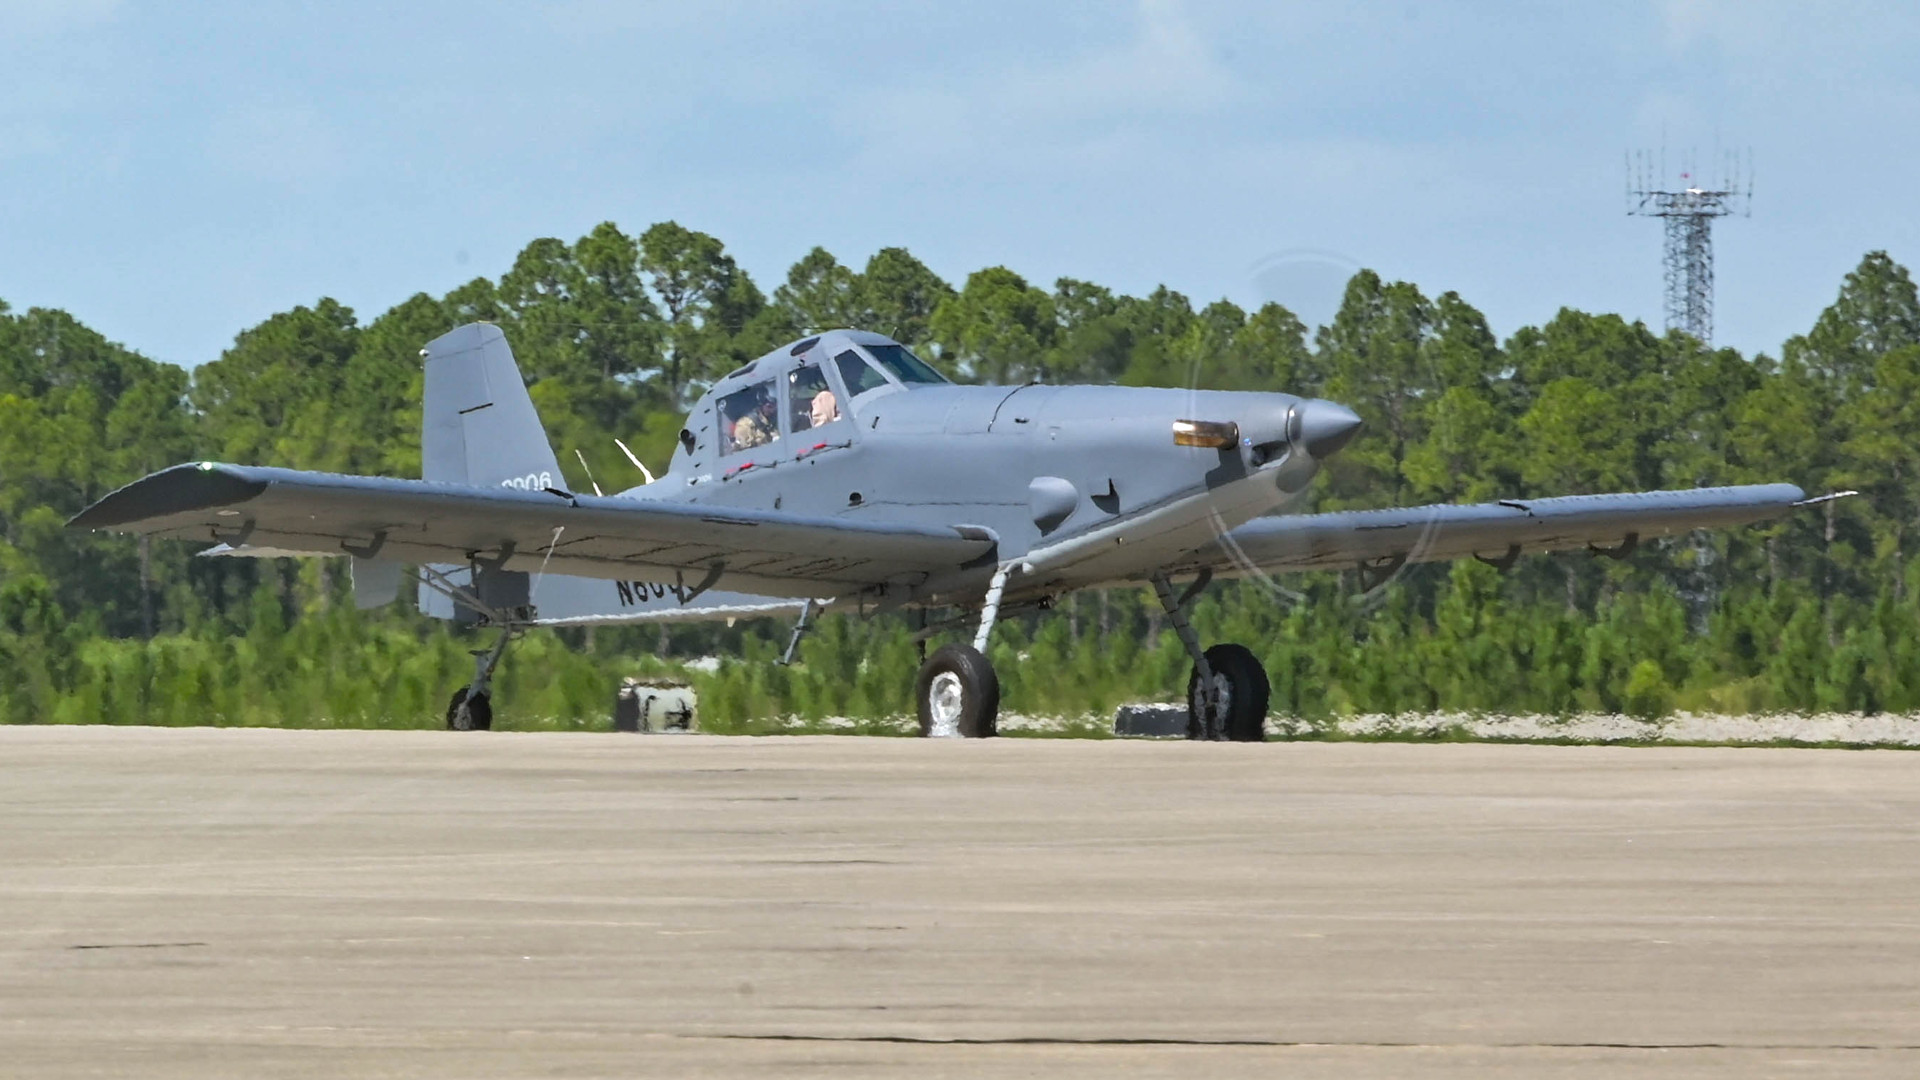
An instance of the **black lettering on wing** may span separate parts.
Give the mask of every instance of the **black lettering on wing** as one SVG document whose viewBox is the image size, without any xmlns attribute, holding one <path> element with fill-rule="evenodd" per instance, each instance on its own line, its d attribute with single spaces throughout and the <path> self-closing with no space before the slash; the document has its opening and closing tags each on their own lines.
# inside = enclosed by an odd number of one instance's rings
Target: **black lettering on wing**
<svg viewBox="0 0 1920 1080">
<path fill-rule="evenodd" d="M 671 594 L 679 606 L 686 606 L 694 590 L 683 585 L 639 581 L 617 580 L 614 582 L 621 606 L 645 605 L 651 600 L 660 600 Z"/>
</svg>

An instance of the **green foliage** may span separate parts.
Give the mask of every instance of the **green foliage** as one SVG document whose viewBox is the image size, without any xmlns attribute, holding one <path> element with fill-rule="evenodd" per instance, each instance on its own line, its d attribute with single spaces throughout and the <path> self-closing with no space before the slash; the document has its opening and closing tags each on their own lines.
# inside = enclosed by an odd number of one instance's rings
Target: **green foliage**
<svg viewBox="0 0 1920 1080">
<path fill-rule="evenodd" d="M 1664 718 L 1672 711 L 1673 692 L 1659 663 L 1650 658 L 1637 662 L 1629 674 L 1624 694 L 1623 712 L 1640 719 L 1655 720 Z"/>
<path fill-rule="evenodd" d="M 109 342 L 62 311 L 0 309 L 0 667 L 0 719 L 11 722 L 436 726 L 478 643 L 399 604 L 356 613 L 337 563 L 194 559 L 187 544 L 73 534 L 62 523 L 90 501 L 148 471 L 197 457 L 388 475 L 418 475 L 422 343 L 462 322 L 487 318 L 507 329 L 574 488 L 587 487 L 575 449 L 609 491 L 639 482 L 613 437 L 663 469 L 690 396 L 733 367 L 811 329 L 858 324 L 893 334 L 965 379 L 1111 382 L 1298 392 L 1350 402 L 1370 425 L 1311 493 L 1316 509 L 1775 480 L 1864 493 L 1762 528 L 1649 543 L 1626 560 L 1528 559 L 1504 575 L 1476 562 L 1413 568 L 1370 597 L 1344 574 L 1215 584 L 1193 612 L 1203 638 L 1248 643 L 1272 673 L 1275 709 L 1303 732 L 1352 713 L 1611 710 L 1656 719 L 1677 709 L 1920 711 L 1920 599 L 1914 589 L 1920 486 L 1920 300 L 1908 272 L 1881 251 L 1867 255 L 1808 333 L 1754 359 L 1613 317 L 1568 310 L 1499 342 L 1462 297 L 1357 273 L 1331 323 L 1312 332 L 1282 306 L 1194 305 L 1166 287 L 1136 297 L 1067 277 L 1042 290 L 1003 266 L 977 271 L 957 291 L 903 248 L 880 249 L 858 270 L 816 247 L 768 298 L 713 236 L 667 221 L 633 236 L 606 222 L 575 241 L 534 240 L 499 277 L 410 298 L 366 323 L 329 298 L 270 317 L 190 374 Z M 694 680 L 710 728 L 743 731 L 825 729 L 904 734 L 917 649 L 903 618 L 825 616 L 789 668 L 777 664 L 784 626 L 611 627 L 532 634 L 511 651 L 497 682 L 508 727 L 603 724 L 617 676 L 674 671 Z M 1178 700 L 1188 661 L 1143 590 L 1067 596 L 1055 611 L 1005 620 L 992 648 L 1011 713 L 1086 717 L 1131 700 Z M 680 666 L 700 654 L 723 657 L 713 669 Z"/>
<path fill-rule="evenodd" d="M 190 400 L 201 416 L 211 455 L 219 460 L 300 468 L 323 468 L 346 456 L 346 448 L 336 443 L 332 413 L 354 407 L 342 394 L 348 365 L 356 350 L 359 330 L 352 310 L 324 297 L 313 307 L 298 307 L 239 334 L 230 350 L 195 371 Z"/>
<path fill-rule="evenodd" d="M 971 274 L 963 291 L 943 302 L 932 315 L 931 332 L 943 345 L 942 355 L 957 371 L 977 381 L 1016 384 L 1041 374 L 1057 328 L 1050 296 L 1005 267 L 993 267 Z"/>
<path fill-rule="evenodd" d="M 716 238 L 669 221 L 651 226 L 638 240 L 638 267 L 659 302 L 664 318 L 657 330 L 665 343 L 663 386 L 668 401 L 682 405 L 690 386 L 713 381 L 743 357 L 730 350 L 730 338 L 739 334 L 764 304 L 764 299 Z"/>
</svg>

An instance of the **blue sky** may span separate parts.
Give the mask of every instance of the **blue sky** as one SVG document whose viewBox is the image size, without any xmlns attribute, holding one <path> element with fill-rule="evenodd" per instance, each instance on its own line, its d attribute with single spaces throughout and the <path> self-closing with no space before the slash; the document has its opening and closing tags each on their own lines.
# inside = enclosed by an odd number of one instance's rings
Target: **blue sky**
<svg viewBox="0 0 1920 1080">
<path fill-rule="evenodd" d="M 270 313 L 330 294 L 369 318 L 409 295 L 501 273 L 535 236 L 576 237 L 608 218 L 635 232 L 667 217 L 717 235 L 768 290 L 816 243 L 857 265 L 879 246 L 905 245 L 957 285 L 972 269 L 1004 263 L 1042 286 L 1068 274 L 1136 293 L 1163 282 L 1201 301 L 1278 299 L 1321 316 L 1340 277 L 1359 264 L 1470 300 L 1503 335 L 1567 306 L 1662 321 L 1658 222 L 1625 217 L 1623 154 L 1630 148 L 1700 149 L 1751 147 L 1756 172 L 1753 216 L 1719 223 L 1717 339 L 1753 352 L 1806 328 L 1865 250 L 1920 262 L 1920 5 L 1689 0 L 1603 5 L 1393 3 L 875 4 L 673 3 L 143 4 L 93 0 L 0 0 L 0 297 L 16 307 L 62 306 L 113 338 L 160 359 L 197 365 Z"/>
</svg>

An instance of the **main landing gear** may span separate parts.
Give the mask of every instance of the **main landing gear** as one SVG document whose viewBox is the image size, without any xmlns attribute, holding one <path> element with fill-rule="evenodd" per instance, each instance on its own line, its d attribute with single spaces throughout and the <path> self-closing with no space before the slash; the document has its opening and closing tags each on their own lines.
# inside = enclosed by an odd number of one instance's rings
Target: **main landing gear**
<svg viewBox="0 0 1920 1080">
<path fill-rule="evenodd" d="M 446 725 L 449 730 L 490 730 L 492 722 L 491 697 L 491 678 L 507 647 L 517 632 L 513 627 L 504 628 L 495 645 L 489 650 L 475 651 L 475 676 L 468 686 L 460 688 L 453 695 L 446 711 Z"/>
<path fill-rule="evenodd" d="M 1000 694 L 998 679 L 990 662 L 979 650 L 970 645 L 954 643 L 940 647 L 920 667 L 915 688 L 920 734 L 927 737 L 987 738 L 997 735 L 997 716 Z"/>
<path fill-rule="evenodd" d="M 1165 575 L 1154 575 L 1152 585 L 1173 629 L 1194 662 L 1187 689 L 1188 720 L 1187 735 L 1190 740 L 1250 742 L 1263 741 L 1271 688 L 1266 674 L 1254 654 L 1242 645 L 1225 643 L 1203 650 L 1186 616 L 1187 605 L 1207 586 L 1212 576 L 1205 571 L 1177 597 Z M 1000 686 L 985 649 L 998 615 L 1010 567 L 1001 567 L 991 581 L 973 644 L 946 644 L 924 659 L 915 682 L 915 696 L 921 736 L 980 738 L 996 736 Z"/>
<path fill-rule="evenodd" d="M 1193 740 L 1251 742 L 1263 741 L 1265 720 L 1270 698 L 1270 686 L 1265 671 L 1249 649 L 1239 644 L 1219 644 L 1203 651 L 1185 613 L 1186 606 L 1209 583 L 1211 575 L 1205 572 L 1176 600 L 1166 575 L 1155 575 L 1152 584 L 1174 630 L 1194 662 L 1188 685 L 1188 738 Z"/>
<path fill-rule="evenodd" d="M 464 608 L 484 624 L 500 627 L 500 636 L 491 649 L 474 651 L 475 673 L 472 680 L 453 694 L 445 711 L 446 728 L 459 731 L 490 730 L 493 720 L 491 704 L 491 679 L 512 640 L 522 632 L 532 615 L 525 573 L 504 574 L 508 588 L 494 590 L 506 593 L 507 602 L 491 604 L 484 598 L 489 592 L 484 574 L 497 574 L 511 552 L 510 544 L 498 559 L 490 563 L 474 559 L 468 583 L 452 579 L 440 568 L 425 564 L 417 569 L 420 584 L 452 600 L 456 613 Z M 513 596 L 513 585 L 518 587 L 518 597 Z"/>
<path fill-rule="evenodd" d="M 1000 689 L 996 673 L 984 653 L 998 614 L 1011 566 L 1001 566 L 993 576 L 982 608 L 981 621 L 972 645 L 945 644 L 924 660 L 916 677 L 915 694 L 920 733 L 924 737 L 988 738 L 996 736 Z"/>
</svg>

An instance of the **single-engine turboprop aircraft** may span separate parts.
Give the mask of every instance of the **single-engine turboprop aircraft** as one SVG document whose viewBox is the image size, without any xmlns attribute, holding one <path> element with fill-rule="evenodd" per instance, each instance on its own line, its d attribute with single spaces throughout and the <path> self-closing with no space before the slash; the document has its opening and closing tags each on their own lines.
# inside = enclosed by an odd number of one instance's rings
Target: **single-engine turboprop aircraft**
<svg viewBox="0 0 1920 1080">
<path fill-rule="evenodd" d="M 447 709 L 451 728 L 490 727 L 492 674 L 512 637 L 529 626 L 797 615 L 794 642 L 820 607 L 918 611 L 923 651 L 930 609 L 957 609 L 974 636 L 925 657 L 914 689 L 922 734 L 971 737 L 995 735 L 1000 685 L 985 652 L 998 617 L 1086 588 L 1150 583 L 1193 664 L 1188 686 L 1189 737 L 1245 741 L 1262 739 L 1270 684 L 1251 650 L 1233 643 L 1203 648 L 1184 612 L 1209 581 L 1222 576 L 1355 567 L 1379 577 L 1407 563 L 1476 557 L 1504 568 L 1524 553 L 1581 548 L 1621 556 L 1643 539 L 1773 519 L 1808 501 L 1795 485 L 1779 484 L 1269 517 L 1299 497 L 1324 463 L 1358 433 L 1361 418 L 1343 404 L 1285 394 L 1094 386 L 955 386 L 900 344 L 876 333 L 837 329 L 781 347 L 719 380 L 691 411 L 666 474 L 612 497 L 569 491 L 503 334 L 495 325 L 467 324 L 426 345 L 422 479 L 376 478 L 202 462 L 172 466 L 110 493 L 69 524 L 213 543 L 217 555 L 349 555 L 357 604 L 368 608 L 394 600 L 406 566 L 418 567 L 420 608 L 430 614 L 501 631 Z"/>
</svg>

